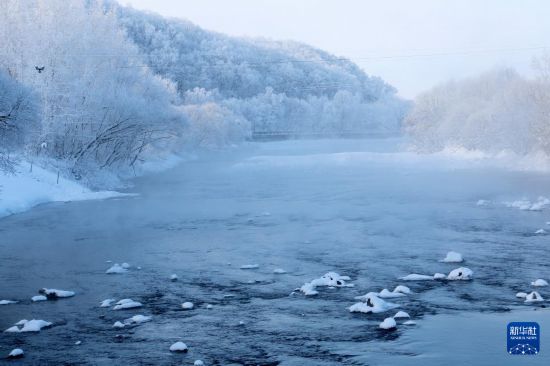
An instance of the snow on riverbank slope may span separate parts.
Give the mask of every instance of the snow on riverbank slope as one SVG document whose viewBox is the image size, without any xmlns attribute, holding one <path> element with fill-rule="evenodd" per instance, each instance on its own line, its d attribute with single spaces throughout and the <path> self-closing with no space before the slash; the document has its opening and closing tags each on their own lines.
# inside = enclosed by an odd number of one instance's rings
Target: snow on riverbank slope
<svg viewBox="0 0 550 366">
<path fill-rule="evenodd" d="M 57 173 L 53 172 L 34 166 L 32 172 L 29 171 L 27 163 L 17 168 L 16 174 L 5 174 L 0 171 L 0 217 L 24 211 L 33 207 L 41 203 L 60 201 L 64 202 L 69 201 L 96 199 L 103 199 L 122 195 L 121 193 L 110 191 L 103 191 L 95 192 L 73 181 L 60 177 L 57 184 Z"/>
</svg>

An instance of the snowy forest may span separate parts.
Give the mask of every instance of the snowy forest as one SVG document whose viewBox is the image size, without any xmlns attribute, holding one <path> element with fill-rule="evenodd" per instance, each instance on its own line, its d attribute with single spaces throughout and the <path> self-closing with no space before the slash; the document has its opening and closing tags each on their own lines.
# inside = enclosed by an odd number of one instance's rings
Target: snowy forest
<svg viewBox="0 0 550 366">
<path fill-rule="evenodd" d="M 409 104 L 397 97 L 395 89 L 378 78 L 369 76 L 349 61 L 299 43 L 233 38 L 204 30 L 186 21 L 170 19 L 120 6 L 116 3 L 84 0 L 4 0 L 0 4 L 3 19 L 0 25 L 0 38 L 3 42 L 0 52 L 0 158 L 3 170 L 12 168 L 17 156 L 55 166 L 72 178 L 91 177 L 103 171 L 122 173 L 135 170 L 147 157 L 158 157 L 196 148 L 217 148 L 231 145 L 252 138 L 254 134 L 269 133 L 336 135 L 348 133 L 397 133 Z"/>
</svg>

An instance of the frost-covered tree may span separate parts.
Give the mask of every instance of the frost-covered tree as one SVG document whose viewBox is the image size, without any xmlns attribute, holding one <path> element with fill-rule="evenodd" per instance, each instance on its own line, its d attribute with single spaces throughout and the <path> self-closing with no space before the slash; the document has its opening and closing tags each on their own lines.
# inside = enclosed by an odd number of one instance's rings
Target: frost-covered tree
<svg viewBox="0 0 550 366">
<path fill-rule="evenodd" d="M 412 138 L 414 148 L 421 151 L 436 151 L 455 146 L 488 151 L 511 150 L 520 153 L 528 153 L 542 148 L 536 126 L 542 121 L 535 116 L 537 108 L 532 97 L 533 87 L 531 82 L 523 78 L 515 71 L 508 69 L 487 72 L 480 76 L 459 81 L 452 81 L 436 87 L 418 97 L 413 108 L 405 119 L 405 129 Z"/>
</svg>

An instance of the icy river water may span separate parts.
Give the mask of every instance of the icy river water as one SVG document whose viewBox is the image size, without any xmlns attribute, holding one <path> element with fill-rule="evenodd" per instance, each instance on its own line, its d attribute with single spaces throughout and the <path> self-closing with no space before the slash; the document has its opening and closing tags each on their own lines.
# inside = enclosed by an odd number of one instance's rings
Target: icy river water
<svg viewBox="0 0 550 366">
<path fill-rule="evenodd" d="M 207 365 L 429 365 L 550 364 L 550 316 L 543 302 L 527 306 L 515 293 L 535 290 L 529 283 L 538 278 L 550 279 L 550 237 L 538 229 L 550 230 L 550 206 L 524 209 L 542 197 L 550 197 L 550 174 L 513 171 L 472 156 L 444 154 L 425 156 L 400 151 L 400 140 L 289 141 L 252 144 L 237 150 L 185 162 L 174 169 L 135 180 L 129 192 L 137 195 L 108 200 L 48 204 L 0 220 L 0 299 L 12 299 L 19 303 L 0 306 L 0 327 L 3 331 L 22 319 L 43 319 L 54 324 L 38 333 L 0 333 L 0 358 L 16 347 L 26 350 L 24 359 L 0 363 L 39 365 L 189 365 L 199 358 Z M 540 322 L 543 339 L 540 354 L 529 358 L 506 355 L 506 323 L 519 320 Z M 348 308 L 358 301 L 354 297 L 406 284 L 413 293 L 390 301 L 401 307 L 381 314 L 350 313 Z M 293 290 L 331 270 L 350 277 L 353 287 L 334 288 L 318 287 L 319 294 L 310 297 Z M 472 281 L 403 281 L 398 278 L 413 273 L 432 275 L 438 271 L 445 274 L 462 265 L 474 271 Z M 75 297 L 54 301 L 30 302 L 42 287 L 76 291 Z M 407 326 L 398 321 L 396 331 L 379 330 L 379 323 L 399 310 L 406 311 L 417 324 Z M 130 298 L 143 304 L 141 308 L 117 311 L 98 307 L 102 299 Z M 115 330 L 112 324 L 138 314 L 152 317 L 150 322 Z M 465 263 L 452 264 L 440 262 L 450 250 L 462 253 Z M 126 273 L 109 275 L 104 272 L 115 262 L 131 264 Z M 168 347 L 181 340 L 190 348 L 188 353 L 171 353 Z M 182 310 L 181 302 L 194 302 L 194 310 Z M 537 289 L 544 298 L 550 298 L 548 286 Z M 178 281 L 170 281 L 170 274 L 178 275 Z M 258 265 L 251 269 L 240 269 L 247 265 Z M 287 273 L 273 273 L 279 267 Z"/>
</svg>

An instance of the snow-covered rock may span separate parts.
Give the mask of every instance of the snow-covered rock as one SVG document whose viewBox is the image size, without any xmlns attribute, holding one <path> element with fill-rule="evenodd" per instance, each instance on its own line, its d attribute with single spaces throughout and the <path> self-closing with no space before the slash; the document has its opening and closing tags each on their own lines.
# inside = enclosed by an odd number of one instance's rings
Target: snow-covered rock
<svg viewBox="0 0 550 366">
<path fill-rule="evenodd" d="M 127 325 L 132 325 L 144 323 L 149 321 L 153 318 L 150 316 L 146 316 L 137 314 L 139 315 L 137 315 L 132 316 L 132 317 L 125 320 L 124 319 L 124 324 Z"/>
<path fill-rule="evenodd" d="M 259 267 L 259 265 L 257 264 L 246 264 L 241 266 L 240 265 L 240 269 L 258 269 Z"/>
<path fill-rule="evenodd" d="M 406 286 L 402 285 L 397 285 L 393 291 L 395 293 L 397 293 L 410 294 L 411 292 L 410 288 Z"/>
<path fill-rule="evenodd" d="M 433 279 L 436 280 L 441 280 L 446 279 L 447 276 L 444 274 L 440 273 L 436 273 L 433 275 Z"/>
<path fill-rule="evenodd" d="M 386 301 L 378 297 L 376 293 L 371 292 L 361 297 L 357 297 L 365 301 L 357 303 L 348 308 L 350 312 L 373 313 L 379 313 L 387 311 L 395 308 L 399 306 L 399 305 Z"/>
<path fill-rule="evenodd" d="M 15 348 L 8 354 L 8 358 L 14 359 L 21 358 L 24 356 L 24 352 L 23 350 L 19 348 Z"/>
<path fill-rule="evenodd" d="M 197 366 L 204 366 L 204 362 L 201 360 L 195 360 L 194 364 L 192 365 Z"/>
<path fill-rule="evenodd" d="M 170 281 L 174 282 L 178 280 L 178 276 L 176 274 L 172 274 L 170 277 Z"/>
<path fill-rule="evenodd" d="M 281 268 L 277 268 L 273 270 L 273 273 L 276 274 L 283 274 L 287 273 L 287 271 Z"/>
<path fill-rule="evenodd" d="M 30 299 L 34 302 L 45 301 L 47 301 L 47 297 L 43 295 L 37 295 L 35 296 L 34 296 Z"/>
<path fill-rule="evenodd" d="M 71 291 L 62 290 L 54 289 L 43 288 L 39 290 L 39 293 L 45 296 L 50 300 L 54 300 L 60 298 L 64 298 L 71 297 L 75 295 L 75 292 Z"/>
<path fill-rule="evenodd" d="M 24 319 L 15 324 L 15 325 L 5 330 L 5 332 L 11 333 L 28 332 L 38 332 L 42 329 L 51 326 L 53 323 L 42 320 L 33 319 L 29 321 Z"/>
<path fill-rule="evenodd" d="M 100 304 L 100 307 L 109 307 L 117 300 L 115 299 L 107 299 L 103 300 Z"/>
<path fill-rule="evenodd" d="M 416 322 L 412 320 L 407 320 L 409 321 L 406 321 L 402 324 L 407 325 L 416 325 Z"/>
<path fill-rule="evenodd" d="M 548 282 L 546 280 L 542 279 L 538 279 L 532 282 L 531 281 L 531 285 L 537 287 L 541 287 L 548 286 Z"/>
<path fill-rule="evenodd" d="M 124 328 L 125 326 L 125 324 L 121 323 L 123 322 L 117 321 L 113 324 L 114 329 L 115 328 L 119 328 L 117 329 Z"/>
<path fill-rule="evenodd" d="M 471 280 L 473 275 L 473 271 L 468 268 L 464 267 L 460 267 L 451 271 L 447 277 L 448 280 Z"/>
<path fill-rule="evenodd" d="M 188 348 L 186 344 L 180 341 L 178 341 L 170 346 L 169 350 L 172 352 L 184 352 L 184 353 L 188 352 Z"/>
<path fill-rule="evenodd" d="M 114 307 L 113 309 L 116 310 L 120 310 L 136 308 L 140 307 L 143 305 L 139 302 L 135 301 L 131 299 L 123 299 L 119 301 L 118 301 Z"/>
<path fill-rule="evenodd" d="M 194 308 L 194 304 L 191 302 L 185 302 L 181 304 L 181 308 L 184 310 L 190 310 Z"/>
<path fill-rule="evenodd" d="M 528 294 L 524 292 L 517 292 L 515 296 L 519 298 L 526 298 Z"/>
<path fill-rule="evenodd" d="M 395 319 L 391 317 L 384 319 L 384 321 L 380 323 L 379 328 L 387 330 L 396 328 L 397 325 Z"/>
<path fill-rule="evenodd" d="M 9 300 L 0 300 L 0 305 L 6 305 L 13 304 L 17 303 L 17 301 Z"/>
<path fill-rule="evenodd" d="M 442 261 L 442 262 L 449 263 L 458 263 L 463 262 L 463 257 L 461 253 L 460 253 L 452 251 L 448 252 L 446 256 Z"/>
<path fill-rule="evenodd" d="M 398 311 L 393 317 L 394 318 L 410 318 L 410 315 L 406 312 L 402 311 Z"/>
<path fill-rule="evenodd" d="M 318 295 L 317 287 L 353 287 L 353 284 L 348 284 L 344 281 L 349 281 L 350 277 L 346 276 L 342 276 L 337 273 L 333 272 L 329 272 L 317 279 L 315 279 L 308 283 L 305 283 L 299 290 L 307 296 Z"/>
<path fill-rule="evenodd" d="M 417 281 L 432 280 L 434 279 L 433 276 L 418 274 L 413 273 L 406 276 L 400 278 L 401 280 L 410 281 Z"/>
<path fill-rule="evenodd" d="M 119 264 L 117 263 L 116 263 L 108 269 L 106 271 L 107 274 L 119 274 L 126 273 L 128 270 Z"/>
<path fill-rule="evenodd" d="M 544 301 L 543 297 L 537 292 L 535 291 L 533 291 L 526 296 L 525 301 L 527 303 L 540 302 Z"/>
</svg>

